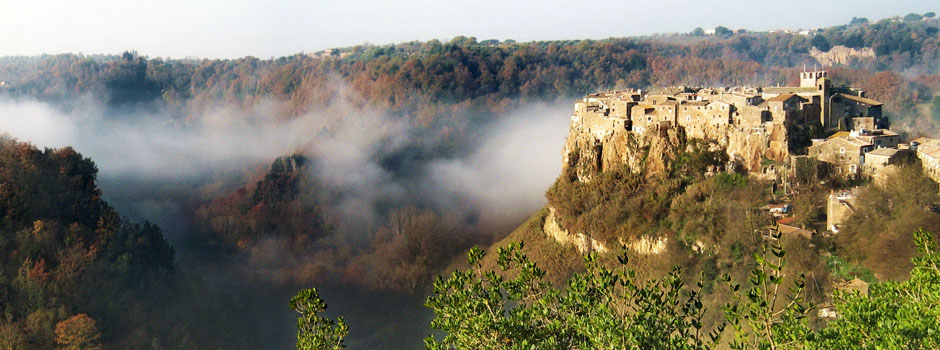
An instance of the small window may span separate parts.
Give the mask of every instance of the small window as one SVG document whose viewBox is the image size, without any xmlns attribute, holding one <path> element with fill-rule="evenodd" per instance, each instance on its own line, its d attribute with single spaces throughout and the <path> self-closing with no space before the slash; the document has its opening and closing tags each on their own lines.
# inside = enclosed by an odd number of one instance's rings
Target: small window
<svg viewBox="0 0 940 350">
<path fill-rule="evenodd" d="M 840 148 L 840 153 L 843 154 L 845 153 L 845 148 L 843 147 Z"/>
</svg>

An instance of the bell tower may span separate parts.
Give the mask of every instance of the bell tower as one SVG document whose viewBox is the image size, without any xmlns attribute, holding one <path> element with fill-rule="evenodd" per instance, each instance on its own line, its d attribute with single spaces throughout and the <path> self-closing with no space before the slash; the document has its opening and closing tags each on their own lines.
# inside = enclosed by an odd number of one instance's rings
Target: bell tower
<svg viewBox="0 0 940 350">
<path fill-rule="evenodd" d="M 826 78 L 826 71 L 812 71 L 806 72 L 804 66 L 804 71 L 800 73 L 800 87 L 817 87 L 817 81 L 822 78 Z"/>
</svg>

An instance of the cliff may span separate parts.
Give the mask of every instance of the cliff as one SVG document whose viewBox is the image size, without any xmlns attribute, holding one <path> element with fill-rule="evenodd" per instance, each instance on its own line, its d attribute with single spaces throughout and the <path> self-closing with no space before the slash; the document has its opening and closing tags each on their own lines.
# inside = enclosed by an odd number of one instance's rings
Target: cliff
<svg viewBox="0 0 940 350">
<path fill-rule="evenodd" d="M 752 177 L 770 180 L 777 178 L 777 164 L 784 164 L 789 157 L 788 142 L 788 125 L 782 121 L 785 116 L 774 119 L 773 108 L 764 103 L 764 110 L 744 106 L 739 110 L 720 100 L 725 96 L 713 95 L 714 103 L 684 98 L 681 91 L 677 97 L 628 91 L 594 94 L 576 102 L 567 138 L 562 150 L 563 166 L 562 175 L 549 194 L 549 209 L 542 228 L 545 235 L 561 243 L 575 246 L 582 252 L 607 250 L 610 245 L 627 246 L 643 254 L 660 254 L 665 250 L 668 239 L 658 227 L 668 215 L 671 196 L 680 193 L 690 178 L 702 179 L 715 174 L 730 172 L 750 173 Z M 641 213 L 649 217 L 644 223 L 627 225 L 599 225 L 594 222 L 624 220 Z"/>
</svg>

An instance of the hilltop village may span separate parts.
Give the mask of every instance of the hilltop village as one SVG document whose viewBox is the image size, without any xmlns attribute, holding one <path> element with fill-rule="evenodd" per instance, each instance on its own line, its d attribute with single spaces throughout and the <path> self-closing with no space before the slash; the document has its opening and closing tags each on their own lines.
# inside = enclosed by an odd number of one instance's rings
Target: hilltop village
<svg viewBox="0 0 940 350">
<path fill-rule="evenodd" d="M 589 181 L 603 170 L 625 164 L 634 173 L 654 174 L 666 170 L 678 147 L 695 140 L 712 151 L 724 150 L 729 162 L 722 168 L 709 171 L 738 172 L 785 187 L 793 180 L 799 160 L 811 160 L 815 167 L 824 167 L 828 173 L 851 179 L 868 178 L 877 183 L 892 176 L 892 158 L 900 152 L 919 158 L 928 177 L 940 183 L 940 140 L 922 137 L 904 143 L 899 134 L 890 130 L 890 119 L 882 113 L 882 102 L 866 97 L 865 91 L 851 87 L 833 85 L 826 71 L 802 71 L 799 86 L 709 88 L 671 87 L 653 91 L 633 90 L 611 91 L 591 94 L 575 102 L 568 138 L 563 151 L 563 173 L 578 181 Z M 832 191 L 828 204 L 826 229 L 837 233 L 842 222 L 852 214 L 852 189 Z M 562 242 L 572 238 L 581 250 L 603 250 L 602 243 L 583 237 L 569 237 L 569 232 L 555 223 L 555 211 L 551 207 L 544 231 Z M 780 204 L 768 208 L 778 219 L 778 230 L 810 237 L 813 233 L 788 224 L 789 204 Z M 656 251 L 654 242 L 649 249 L 637 250 Z"/>
<path fill-rule="evenodd" d="M 866 97 L 865 91 L 850 87 L 833 87 L 824 70 L 800 72 L 800 87 L 748 87 L 712 88 L 669 87 L 658 91 L 624 90 L 590 94 L 575 103 L 575 109 L 571 119 L 571 134 L 591 135 L 597 159 L 596 167 L 603 168 L 610 157 L 604 154 L 605 145 L 613 136 L 624 132 L 638 136 L 652 134 L 668 137 L 671 129 L 681 128 L 688 139 L 713 140 L 726 149 L 734 167 L 740 167 L 759 178 L 780 180 L 786 174 L 778 167 L 789 167 L 797 157 L 808 156 L 829 164 L 835 172 L 845 176 L 862 176 L 878 178 L 888 166 L 887 160 L 900 150 L 911 150 L 922 161 L 925 171 L 931 178 L 940 181 L 940 140 L 922 137 L 904 144 L 897 133 L 889 130 L 889 117 L 882 115 L 882 103 Z M 810 138 L 813 132 L 832 135 L 825 138 Z M 565 161 L 573 150 L 566 146 Z"/>
<path fill-rule="evenodd" d="M 809 155 L 826 162 L 836 163 L 839 173 L 857 174 L 863 169 L 865 154 L 880 148 L 896 148 L 900 140 L 898 134 L 889 130 L 889 119 L 882 115 L 882 103 L 865 97 L 864 91 L 849 87 L 833 87 L 825 71 L 801 72 L 799 87 L 762 87 L 704 88 L 673 87 L 651 92 L 636 90 L 615 91 L 591 94 L 576 103 L 571 122 L 571 133 L 593 135 L 598 149 L 603 153 L 604 139 L 621 132 L 629 132 L 638 136 L 652 133 L 667 137 L 669 129 L 682 128 L 686 138 L 713 140 L 726 149 L 734 165 L 763 178 L 772 179 L 782 175 L 777 168 L 790 162 L 791 155 L 797 155 L 801 144 L 810 139 L 798 140 L 796 133 L 813 129 L 844 130 L 825 139 L 811 139 Z"/>
</svg>

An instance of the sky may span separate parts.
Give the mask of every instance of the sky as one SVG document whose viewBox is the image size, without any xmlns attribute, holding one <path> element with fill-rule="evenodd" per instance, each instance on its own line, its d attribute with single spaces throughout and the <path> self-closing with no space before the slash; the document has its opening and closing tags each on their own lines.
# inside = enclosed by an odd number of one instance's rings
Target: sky
<svg viewBox="0 0 940 350">
<path fill-rule="evenodd" d="M 863 0 L 841 1 L 797 0 L 768 2 L 756 0 L 661 0 L 657 1 L 609 0 L 576 1 L 446 0 L 383 1 L 371 0 L 277 0 L 261 1 L 239 0 L 161 0 L 145 1 L 107 0 L 0 0 L 0 56 L 70 53 L 113 54 L 129 51 L 152 57 L 237 58 L 247 56 L 266 58 L 367 43 L 380 45 L 418 40 L 449 39 L 459 35 L 487 39 L 542 40 L 595 39 L 690 31 L 696 27 L 711 28 L 720 25 L 734 29 L 742 28 L 755 31 L 822 27 L 847 23 L 853 17 L 865 17 L 873 20 L 911 13 L 940 12 L 940 4 L 933 0 Z"/>
</svg>

